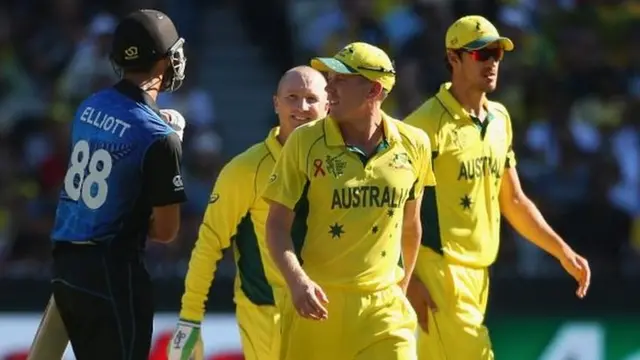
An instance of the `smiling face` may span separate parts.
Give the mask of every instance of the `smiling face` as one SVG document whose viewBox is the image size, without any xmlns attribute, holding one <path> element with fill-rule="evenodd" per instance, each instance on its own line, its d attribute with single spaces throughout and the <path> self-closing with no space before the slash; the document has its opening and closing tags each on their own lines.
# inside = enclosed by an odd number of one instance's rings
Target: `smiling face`
<svg viewBox="0 0 640 360">
<path fill-rule="evenodd" d="M 311 121 L 326 117 L 328 110 L 328 106 L 327 95 L 325 89 L 327 82 L 321 73 L 309 67 L 299 67 L 288 71 L 282 78 L 279 85 L 277 94 L 273 97 L 274 107 L 279 119 L 281 136 L 285 139 L 299 126 Z"/>
<path fill-rule="evenodd" d="M 334 73 L 329 73 L 328 77 L 327 92 L 332 116 L 338 119 L 349 119 L 362 117 L 362 114 L 366 113 L 367 109 L 376 99 L 380 99 L 380 96 L 383 90 L 380 83 L 371 81 L 359 75 L 354 75 Z"/>
<path fill-rule="evenodd" d="M 504 51 L 497 42 L 480 49 L 472 50 L 449 51 L 448 55 L 450 63 L 454 72 L 460 74 L 460 78 L 471 87 L 481 92 L 489 93 L 494 91 L 497 85 L 499 65 L 504 55 Z"/>
</svg>

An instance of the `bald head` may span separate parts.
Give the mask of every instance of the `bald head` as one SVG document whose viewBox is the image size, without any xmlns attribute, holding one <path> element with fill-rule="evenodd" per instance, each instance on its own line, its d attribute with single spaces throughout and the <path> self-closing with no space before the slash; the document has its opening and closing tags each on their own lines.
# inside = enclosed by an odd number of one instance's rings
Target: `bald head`
<svg viewBox="0 0 640 360">
<path fill-rule="evenodd" d="M 322 91 L 324 91 L 324 87 L 326 87 L 326 80 L 324 76 L 318 71 L 309 66 L 301 65 L 302 66 L 297 66 L 290 69 L 285 72 L 280 79 L 277 90 L 277 94 L 280 93 L 282 88 L 290 83 L 307 83 L 322 86 Z"/>
<path fill-rule="evenodd" d="M 297 66 L 285 72 L 281 78 L 278 85 L 277 91 L 273 98 L 275 110 L 279 117 L 281 140 L 284 141 L 295 128 L 305 123 L 325 117 L 328 110 L 328 103 L 325 88 L 327 84 L 325 77 L 318 71 L 308 66 Z"/>
</svg>

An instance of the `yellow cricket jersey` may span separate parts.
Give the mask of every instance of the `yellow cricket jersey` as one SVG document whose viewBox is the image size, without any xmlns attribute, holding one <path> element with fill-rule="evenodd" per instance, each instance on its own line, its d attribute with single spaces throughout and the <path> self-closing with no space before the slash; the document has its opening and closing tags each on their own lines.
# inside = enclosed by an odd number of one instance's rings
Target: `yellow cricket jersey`
<svg viewBox="0 0 640 360">
<path fill-rule="evenodd" d="M 425 185 L 434 183 L 430 163 L 431 149 L 425 132 L 384 115 L 383 120 L 385 139 L 369 159 L 357 148 L 345 144 L 336 121 L 330 117 L 307 124 L 295 130 L 286 143 L 263 195 L 265 199 L 279 203 L 295 211 L 292 233 L 295 248 L 304 269 L 311 278 L 322 286 L 375 291 L 397 283 L 405 276 L 398 264 L 401 254 L 401 235 L 405 201 L 421 196 Z"/>
<path fill-rule="evenodd" d="M 451 83 L 444 83 L 437 94 L 408 116 L 405 122 L 422 129 L 427 133 L 433 147 L 433 164 L 437 185 L 426 189 L 422 204 L 423 245 L 459 263 L 470 266 L 485 267 L 493 263 L 498 253 L 501 215 L 499 203 L 499 194 L 502 176 L 506 168 L 515 166 L 516 162 L 512 146 L 512 130 L 510 116 L 502 104 L 491 101 L 486 102 L 487 117 L 484 123 L 471 117 L 461 106 L 449 91 Z"/>
<path fill-rule="evenodd" d="M 237 274 L 235 284 L 235 302 L 248 301 L 257 305 L 274 305 L 274 297 L 271 285 L 285 285 L 280 273 L 274 264 L 265 245 L 265 226 L 268 213 L 268 204 L 260 197 L 282 148 L 277 139 L 279 128 L 273 128 L 264 142 L 255 145 L 231 160 L 222 170 L 215 185 L 199 231 L 198 239 L 193 250 L 185 283 L 185 292 L 182 298 L 181 318 L 194 321 L 200 321 L 204 318 L 205 304 L 218 262 L 222 256 L 223 250 L 233 245 L 237 268 Z"/>
</svg>

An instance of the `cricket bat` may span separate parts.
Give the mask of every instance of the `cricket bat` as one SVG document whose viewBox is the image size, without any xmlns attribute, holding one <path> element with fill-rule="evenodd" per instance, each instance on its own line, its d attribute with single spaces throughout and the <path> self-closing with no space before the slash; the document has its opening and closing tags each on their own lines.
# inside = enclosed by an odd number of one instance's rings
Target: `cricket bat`
<svg viewBox="0 0 640 360">
<path fill-rule="evenodd" d="M 196 344 L 190 360 L 204 360 L 204 347 L 201 335 Z"/>
<path fill-rule="evenodd" d="M 65 327 L 58 310 L 55 301 L 54 296 L 52 295 L 46 308 L 40 323 L 27 358 L 27 360 L 61 360 L 67 347 L 69 340 Z"/>
</svg>

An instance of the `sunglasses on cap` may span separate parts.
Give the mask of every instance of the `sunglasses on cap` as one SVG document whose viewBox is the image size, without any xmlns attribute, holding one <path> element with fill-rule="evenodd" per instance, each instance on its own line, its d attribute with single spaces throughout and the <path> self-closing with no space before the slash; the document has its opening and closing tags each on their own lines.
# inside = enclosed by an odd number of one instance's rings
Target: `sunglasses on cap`
<svg viewBox="0 0 640 360">
<path fill-rule="evenodd" d="M 381 66 L 377 67 L 361 66 L 360 66 L 355 67 L 359 70 L 364 70 L 378 72 L 386 73 L 390 74 L 394 74 L 396 73 L 394 69 L 387 69 Z"/>
<path fill-rule="evenodd" d="M 496 48 L 485 48 L 473 50 L 469 50 L 463 49 L 459 52 L 464 52 L 469 54 L 474 61 L 482 62 L 486 61 L 490 59 L 494 59 L 496 61 L 501 61 L 504 56 L 504 50 L 498 47 Z"/>
</svg>

